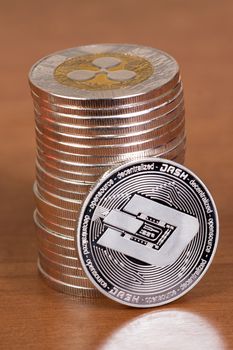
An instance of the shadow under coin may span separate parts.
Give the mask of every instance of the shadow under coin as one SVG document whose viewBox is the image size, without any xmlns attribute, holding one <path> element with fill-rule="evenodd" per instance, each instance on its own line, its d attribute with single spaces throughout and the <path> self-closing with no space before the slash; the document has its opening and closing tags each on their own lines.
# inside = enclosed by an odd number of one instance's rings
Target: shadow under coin
<svg viewBox="0 0 233 350">
<path fill-rule="evenodd" d="M 226 349 L 222 338 L 217 329 L 206 319 L 198 315 L 191 312 L 176 310 L 163 310 L 165 311 L 152 312 L 136 318 L 123 326 L 112 334 L 99 348 L 99 350 L 117 350 L 121 349 L 130 350 L 136 350 L 146 348 L 146 350 L 158 349 L 159 350 L 184 350 L 197 350 L 206 349 L 217 350 Z"/>
</svg>

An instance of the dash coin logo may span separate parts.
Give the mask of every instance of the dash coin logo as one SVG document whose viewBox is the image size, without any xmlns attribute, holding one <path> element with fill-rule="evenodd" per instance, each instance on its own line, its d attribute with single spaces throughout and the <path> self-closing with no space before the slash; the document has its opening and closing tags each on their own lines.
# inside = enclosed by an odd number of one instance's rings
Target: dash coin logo
<svg viewBox="0 0 233 350">
<path fill-rule="evenodd" d="M 218 238 L 218 217 L 214 202 L 208 190 L 198 177 L 188 169 L 174 162 L 157 158 L 145 158 L 134 162 L 130 162 L 114 169 L 102 177 L 91 191 L 84 202 L 80 213 L 77 231 L 77 246 L 81 263 L 91 282 L 104 294 L 111 298 L 124 304 L 139 307 L 147 307 L 165 304 L 180 297 L 191 289 L 203 276 L 211 262 L 216 249 Z M 119 173 L 125 175 L 119 177 Z M 90 260 L 93 267 L 90 267 Z"/>
</svg>

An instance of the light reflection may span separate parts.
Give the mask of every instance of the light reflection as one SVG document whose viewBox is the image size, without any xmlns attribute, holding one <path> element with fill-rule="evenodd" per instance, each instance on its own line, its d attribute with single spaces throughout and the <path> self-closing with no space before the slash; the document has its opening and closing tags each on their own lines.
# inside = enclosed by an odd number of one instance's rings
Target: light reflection
<svg viewBox="0 0 233 350">
<path fill-rule="evenodd" d="M 225 349 L 223 341 L 217 329 L 204 318 L 191 312 L 176 310 L 175 309 L 149 313 L 134 319 L 112 334 L 99 349 L 100 350 L 117 350 L 121 349 L 128 350 L 136 350 L 141 349 L 150 350 L 154 349 L 163 350 L 194 350 L 206 349 L 217 350 Z"/>
</svg>

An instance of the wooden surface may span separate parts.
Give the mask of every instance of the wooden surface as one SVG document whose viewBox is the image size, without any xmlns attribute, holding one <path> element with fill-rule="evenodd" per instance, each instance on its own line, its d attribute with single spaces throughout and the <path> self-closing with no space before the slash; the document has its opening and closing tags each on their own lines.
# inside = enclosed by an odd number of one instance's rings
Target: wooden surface
<svg viewBox="0 0 233 350">
<path fill-rule="evenodd" d="M 140 2 L 136 0 L 74 1 L 10 1 L 1 1 L 0 21 L 1 51 L 1 129 L 1 181 L 0 296 L 0 349 L 142 349 L 233 349 L 232 290 L 233 245 L 232 234 L 232 187 L 233 159 L 232 154 L 233 96 L 232 92 L 233 70 L 232 21 L 233 1 L 197 0 L 190 1 L 182 0 L 145 0 Z M 38 277 L 36 269 L 36 243 L 32 219 L 33 203 L 32 190 L 35 148 L 31 99 L 27 83 L 27 74 L 30 67 L 36 60 L 47 54 L 64 48 L 98 42 L 122 42 L 143 44 L 160 48 L 174 55 L 181 65 L 185 89 L 188 143 L 186 164 L 201 177 L 213 194 L 220 214 L 221 236 L 218 250 L 212 266 L 205 277 L 194 289 L 181 299 L 169 305 L 149 310 L 131 309 L 104 299 L 101 303 L 75 299 L 51 290 Z"/>
</svg>

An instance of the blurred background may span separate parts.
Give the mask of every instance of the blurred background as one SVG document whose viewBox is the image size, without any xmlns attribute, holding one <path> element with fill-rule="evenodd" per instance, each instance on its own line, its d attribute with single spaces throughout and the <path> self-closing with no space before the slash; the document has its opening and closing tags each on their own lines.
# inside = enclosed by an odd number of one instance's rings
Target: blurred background
<svg viewBox="0 0 233 350">
<path fill-rule="evenodd" d="M 232 289 L 232 256 L 233 244 L 231 228 L 232 224 L 232 204 L 233 139 L 232 135 L 233 117 L 233 2 L 225 0 L 121 0 L 115 1 L 109 0 L 23 1 L 0 1 L 1 71 L 0 75 L 1 117 L 0 121 L 1 177 L 0 183 L 1 202 L 0 272 L 1 282 L 1 320 L 4 324 L 0 331 L 5 350 L 14 346 L 9 339 L 10 335 L 18 334 L 14 348 L 43 348 L 43 328 L 44 324 L 52 328 L 50 333 L 47 329 L 46 336 L 51 349 L 55 347 L 60 348 L 94 348 L 124 322 L 131 318 L 140 314 L 138 310 L 124 311 L 121 306 L 114 306 L 117 315 L 112 316 L 112 304 L 106 309 L 81 305 L 81 311 L 70 298 L 51 291 L 38 279 L 36 272 L 36 243 L 32 219 L 33 203 L 32 187 L 34 176 L 35 137 L 32 104 L 27 79 L 28 72 L 32 64 L 42 57 L 55 51 L 75 46 L 98 43 L 132 43 L 156 47 L 169 53 L 176 58 L 180 65 L 184 84 L 188 143 L 187 148 L 186 165 L 200 176 L 214 196 L 220 214 L 221 230 L 221 238 L 218 251 L 212 267 L 201 284 L 189 295 L 177 303 L 178 307 L 191 308 L 191 312 L 202 311 L 202 316 L 207 317 L 221 335 L 224 346 L 219 344 L 219 349 L 233 346 L 231 326 Z M 79 330 L 81 339 L 73 335 L 78 321 L 88 325 L 90 335 L 86 338 L 82 326 Z M 62 326 L 57 320 L 57 315 L 66 322 L 66 332 L 62 331 Z M 101 319 L 100 323 L 94 327 L 91 321 L 97 317 Z M 74 336 L 74 344 L 67 335 L 67 324 L 69 337 Z M 77 312 L 81 312 L 81 321 L 77 319 Z M 38 339 L 37 347 L 32 339 Z"/>
</svg>

